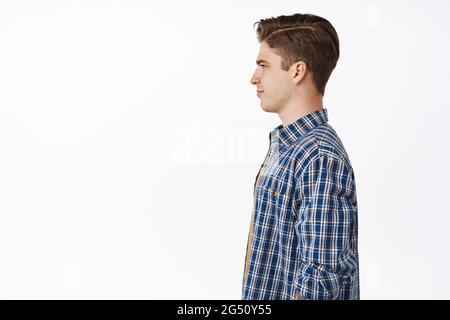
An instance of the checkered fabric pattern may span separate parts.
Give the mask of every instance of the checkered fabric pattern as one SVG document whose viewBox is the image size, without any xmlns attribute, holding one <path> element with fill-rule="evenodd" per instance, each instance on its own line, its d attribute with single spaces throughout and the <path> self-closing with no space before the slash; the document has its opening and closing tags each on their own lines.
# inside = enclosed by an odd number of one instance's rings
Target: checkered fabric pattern
<svg viewBox="0 0 450 320">
<path fill-rule="evenodd" d="M 358 216 L 355 180 L 353 169 L 346 151 L 338 135 L 328 122 L 327 109 L 322 107 L 319 111 L 312 112 L 285 126 L 279 125 L 269 133 L 270 147 L 256 178 L 254 188 L 254 200 L 242 284 L 242 299 L 261 300 L 359 300 Z"/>
</svg>

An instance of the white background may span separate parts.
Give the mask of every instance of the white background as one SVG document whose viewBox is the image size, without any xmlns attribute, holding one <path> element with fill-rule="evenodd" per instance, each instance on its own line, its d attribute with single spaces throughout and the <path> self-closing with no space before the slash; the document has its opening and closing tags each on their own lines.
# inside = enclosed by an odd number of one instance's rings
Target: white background
<svg viewBox="0 0 450 320">
<path fill-rule="evenodd" d="M 240 299 L 254 179 L 269 144 L 268 133 L 281 122 L 277 115 L 263 112 L 250 81 L 259 47 L 252 24 L 259 19 L 283 14 L 312 13 L 329 19 L 340 36 L 341 56 L 326 88 L 324 104 L 329 113 L 329 121 L 342 139 L 355 169 L 359 210 L 359 236 L 361 299 L 450 299 L 449 212 L 449 100 L 450 66 L 449 59 L 450 2 L 444 1 L 86 1 L 0 1 L 0 299 Z"/>
</svg>

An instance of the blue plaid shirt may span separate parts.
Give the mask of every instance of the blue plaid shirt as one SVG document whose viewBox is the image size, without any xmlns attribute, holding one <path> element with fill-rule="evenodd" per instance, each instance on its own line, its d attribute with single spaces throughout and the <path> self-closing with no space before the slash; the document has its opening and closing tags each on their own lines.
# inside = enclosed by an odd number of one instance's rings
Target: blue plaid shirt
<svg viewBox="0 0 450 320">
<path fill-rule="evenodd" d="M 348 156 L 341 141 L 333 128 L 328 123 L 327 109 L 323 108 L 318 111 L 310 113 L 284 127 L 280 125 L 269 133 L 270 148 L 256 178 L 254 189 L 254 199 L 242 286 L 242 299 L 283 300 L 307 299 L 312 300 L 356 300 L 360 299 L 359 286 L 358 232 L 357 202 L 354 173 Z"/>
</svg>

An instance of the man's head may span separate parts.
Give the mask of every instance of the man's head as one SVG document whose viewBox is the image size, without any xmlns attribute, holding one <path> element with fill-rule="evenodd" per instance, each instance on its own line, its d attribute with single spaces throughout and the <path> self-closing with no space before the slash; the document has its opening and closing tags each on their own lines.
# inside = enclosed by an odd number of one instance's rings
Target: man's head
<svg viewBox="0 0 450 320">
<path fill-rule="evenodd" d="M 296 99 L 300 96 L 312 96 L 323 97 L 326 84 L 339 58 L 339 42 L 337 34 L 330 22 L 323 18 L 309 14 L 296 14 L 288 16 L 281 16 L 274 18 L 262 19 L 257 22 L 257 37 L 260 44 L 260 49 L 257 59 L 257 67 L 250 81 L 256 86 L 264 110 L 270 112 L 278 112 L 291 101 Z"/>
</svg>

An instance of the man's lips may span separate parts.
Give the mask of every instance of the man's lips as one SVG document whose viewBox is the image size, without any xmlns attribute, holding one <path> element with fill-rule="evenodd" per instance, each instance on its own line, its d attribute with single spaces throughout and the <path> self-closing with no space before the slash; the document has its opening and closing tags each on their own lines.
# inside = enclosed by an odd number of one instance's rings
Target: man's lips
<svg viewBox="0 0 450 320">
<path fill-rule="evenodd" d="M 261 94 L 261 93 L 265 91 L 257 91 L 257 95 Z"/>
</svg>

